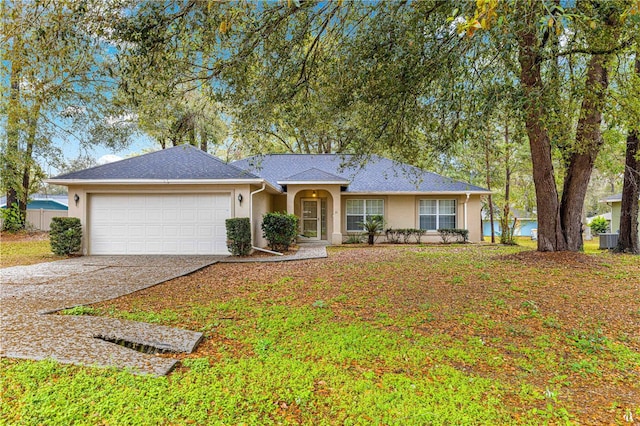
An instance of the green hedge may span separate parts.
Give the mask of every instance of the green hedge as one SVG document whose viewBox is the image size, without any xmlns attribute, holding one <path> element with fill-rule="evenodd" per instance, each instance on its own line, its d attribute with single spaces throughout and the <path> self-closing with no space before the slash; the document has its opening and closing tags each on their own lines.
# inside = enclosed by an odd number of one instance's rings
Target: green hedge
<svg viewBox="0 0 640 426">
<path fill-rule="evenodd" d="M 282 213 L 266 213 L 263 217 L 263 221 L 261 225 L 263 232 L 263 236 L 268 242 L 269 247 L 273 250 L 278 251 L 286 251 L 295 240 L 298 233 L 298 225 L 299 221 L 298 217 L 292 214 Z"/>
<path fill-rule="evenodd" d="M 227 247 L 233 256 L 245 256 L 249 254 L 251 250 L 251 239 L 250 218 L 232 218 L 230 219 L 226 219 Z"/>
<path fill-rule="evenodd" d="M 408 244 L 411 242 L 411 238 L 414 238 L 415 243 L 420 244 L 421 242 L 421 238 L 426 234 L 426 230 L 410 228 L 398 229 L 389 228 L 385 230 L 385 234 L 387 242 L 397 244 L 401 242 Z"/>
<path fill-rule="evenodd" d="M 438 229 L 437 231 L 440 235 L 442 239 L 443 243 L 458 242 L 468 242 L 468 235 L 469 231 L 466 229 L 457 229 L 453 228 L 451 229 Z"/>
<path fill-rule="evenodd" d="M 51 222 L 50 231 L 50 242 L 53 253 L 57 255 L 67 255 L 79 252 L 81 248 L 82 234 L 82 228 L 80 219 L 73 217 L 53 217 Z"/>
</svg>

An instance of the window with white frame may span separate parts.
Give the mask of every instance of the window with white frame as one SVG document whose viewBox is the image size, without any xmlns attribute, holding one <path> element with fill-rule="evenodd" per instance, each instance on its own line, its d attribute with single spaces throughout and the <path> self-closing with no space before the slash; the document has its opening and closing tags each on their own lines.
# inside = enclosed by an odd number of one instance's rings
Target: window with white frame
<svg viewBox="0 0 640 426">
<path fill-rule="evenodd" d="M 420 229 L 429 230 L 447 229 L 456 228 L 456 200 L 420 200 L 419 205 L 419 211 Z"/>
<path fill-rule="evenodd" d="M 384 201 L 381 199 L 351 199 L 346 201 L 346 213 L 347 231 L 363 231 L 363 224 L 370 218 L 374 216 L 380 216 L 384 217 Z"/>
</svg>

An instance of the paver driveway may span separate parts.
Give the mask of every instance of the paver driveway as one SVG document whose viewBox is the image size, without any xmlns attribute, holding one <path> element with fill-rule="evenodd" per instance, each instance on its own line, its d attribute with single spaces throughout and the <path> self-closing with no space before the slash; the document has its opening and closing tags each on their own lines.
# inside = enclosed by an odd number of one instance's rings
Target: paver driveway
<svg viewBox="0 0 640 426">
<path fill-rule="evenodd" d="M 0 269 L 0 356 L 36 360 L 51 358 L 63 363 L 67 363 L 128 368 L 137 373 L 160 375 L 167 374 L 176 364 L 176 360 L 143 353 L 111 342 L 124 341 L 152 347 L 169 352 L 191 352 L 202 338 L 202 333 L 143 323 L 102 317 L 49 315 L 52 312 L 77 305 L 94 303 L 128 294 L 192 272 L 219 261 L 223 257 L 209 256 L 89 256 L 53 262 Z"/>
</svg>

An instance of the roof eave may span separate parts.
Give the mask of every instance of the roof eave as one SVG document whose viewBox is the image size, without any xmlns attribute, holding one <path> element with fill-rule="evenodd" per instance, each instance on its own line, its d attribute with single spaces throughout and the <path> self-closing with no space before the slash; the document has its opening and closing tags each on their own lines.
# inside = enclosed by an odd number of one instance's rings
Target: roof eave
<svg viewBox="0 0 640 426">
<path fill-rule="evenodd" d="M 228 185 L 241 184 L 260 184 L 264 183 L 273 190 L 280 191 L 264 179 L 257 178 L 245 179 L 57 179 L 53 178 L 45 180 L 46 183 L 66 186 L 85 185 L 175 185 L 203 185 L 224 184 Z"/>
<path fill-rule="evenodd" d="M 424 195 L 464 195 L 468 194 L 473 195 L 486 195 L 493 194 L 493 192 L 484 190 L 483 191 L 477 190 L 453 191 L 448 191 L 444 190 L 440 191 L 390 191 L 351 191 L 347 190 L 344 194 L 355 195 Z"/>
<path fill-rule="evenodd" d="M 319 180 L 299 181 L 288 181 L 276 181 L 280 185 L 348 185 L 352 182 L 346 180 L 342 181 L 323 181 Z"/>
</svg>

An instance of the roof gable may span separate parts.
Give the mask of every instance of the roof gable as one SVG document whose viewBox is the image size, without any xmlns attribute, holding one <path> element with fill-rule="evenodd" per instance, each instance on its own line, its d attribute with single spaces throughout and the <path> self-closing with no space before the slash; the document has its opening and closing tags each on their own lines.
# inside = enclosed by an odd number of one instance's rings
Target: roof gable
<svg viewBox="0 0 640 426">
<path fill-rule="evenodd" d="M 426 192 L 476 192 L 489 193 L 486 189 L 429 172 L 410 165 L 373 155 L 362 165 L 357 162 L 355 157 L 350 155 L 324 154 L 265 154 L 251 157 L 231 163 L 263 178 L 276 187 L 280 189 L 279 182 L 291 181 L 296 175 L 307 176 L 318 173 L 309 171 L 314 169 L 326 175 L 330 175 L 350 182 L 345 192 L 358 193 Z"/>
<path fill-rule="evenodd" d="M 191 145 L 180 145 L 174 147 L 145 154 L 75 172 L 59 175 L 51 180 L 169 180 L 214 179 L 255 179 L 259 177 L 246 171 L 226 163 L 211 155 Z"/>
<path fill-rule="evenodd" d="M 296 182 L 334 182 L 337 184 L 347 184 L 350 182 L 342 177 L 324 171 L 316 168 L 311 168 L 301 172 L 285 178 L 278 182 L 281 184 Z"/>
</svg>

